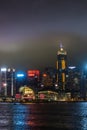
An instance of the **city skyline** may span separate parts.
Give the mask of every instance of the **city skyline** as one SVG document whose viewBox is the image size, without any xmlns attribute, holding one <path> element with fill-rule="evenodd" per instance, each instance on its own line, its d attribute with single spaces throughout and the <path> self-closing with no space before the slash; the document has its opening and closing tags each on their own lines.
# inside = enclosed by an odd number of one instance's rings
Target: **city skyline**
<svg viewBox="0 0 87 130">
<path fill-rule="evenodd" d="M 25 68 L 30 69 L 43 69 L 47 66 L 51 66 L 56 67 L 57 53 L 59 46 L 61 40 L 64 47 L 64 48 L 67 52 L 68 58 L 68 63 L 71 65 L 77 65 L 84 64 L 85 61 L 86 63 L 87 58 L 87 54 L 86 50 L 87 44 L 87 37 L 86 39 L 87 33 L 86 27 L 87 21 L 87 1 L 85 0 L 83 1 L 79 0 L 60 0 L 28 0 L 30 1 L 24 0 L 7 0 L 9 1 L 4 0 L 6 1 L 1 1 L 0 6 L 0 19 L 1 17 L 0 26 L 0 67 L 7 65 L 7 66 L 12 67 L 23 69 Z"/>
</svg>

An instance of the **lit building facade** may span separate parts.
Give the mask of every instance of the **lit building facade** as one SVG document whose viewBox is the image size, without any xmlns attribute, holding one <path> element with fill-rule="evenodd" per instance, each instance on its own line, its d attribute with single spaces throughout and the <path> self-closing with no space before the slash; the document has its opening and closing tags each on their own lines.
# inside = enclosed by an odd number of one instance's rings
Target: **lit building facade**
<svg viewBox="0 0 87 130">
<path fill-rule="evenodd" d="M 27 73 L 28 77 L 31 78 L 37 78 L 39 80 L 40 75 L 40 71 L 38 70 L 28 70 Z"/>
<path fill-rule="evenodd" d="M 1 80 L 0 78 L 1 82 L 1 94 L 2 96 L 6 96 L 11 97 L 9 96 L 13 97 L 15 94 L 15 69 L 11 68 L 1 68 Z"/>
<path fill-rule="evenodd" d="M 50 89 L 50 86 L 52 90 L 53 86 L 53 80 L 49 74 L 45 73 L 43 73 L 42 78 L 41 87 L 43 84 L 44 89 L 47 89 L 45 90 Z"/>
<path fill-rule="evenodd" d="M 67 67 L 67 53 L 64 49 L 62 45 L 60 45 L 60 47 L 57 53 L 57 80 L 59 88 L 59 90 L 65 90 L 66 81 Z"/>
<path fill-rule="evenodd" d="M 13 68 L 9 68 L 8 67 L 6 76 L 7 86 L 7 96 L 11 97 L 10 96 L 12 97 L 15 96 L 16 87 L 15 80 L 15 69 Z"/>
<path fill-rule="evenodd" d="M 17 72 L 16 75 L 16 94 L 19 94 L 19 89 L 22 87 L 27 85 L 27 77 L 25 72 Z"/>
<path fill-rule="evenodd" d="M 39 86 L 38 85 L 40 80 L 40 71 L 38 70 L 28 70 L 27 73 L 27 80 L 28 78 L 27 82 L 28 80 L 27 85 L 30 86 L 34 86 L 35 88 Z"/>
<path fill-rule="evenodd" d="M 77 96 L 80 96 L 80 92 L 81 80 L 81 74 L 80 69 L 74 66 L 69 66 L 68 69 L 68 79 L 66 91 L 69 92 L 71 92 L 71 97 L 73 98 Z"/>
<path fill-rule="evenodd" d="M 54 90 L 55 89 L 56 75 L 56 69 L 52 67 L 46 67 L 44 71 L 41 76 L 41 89 L 48 90 Z"/>
<path fill-rule="evenodd" d="M 2 69 L 1 67 L 0 76 L 0 95 L 3 96 L 7 96 L 7 75 L 6 77 L 7 73 L 7 68 L 3 67 Z"/>
</svg>

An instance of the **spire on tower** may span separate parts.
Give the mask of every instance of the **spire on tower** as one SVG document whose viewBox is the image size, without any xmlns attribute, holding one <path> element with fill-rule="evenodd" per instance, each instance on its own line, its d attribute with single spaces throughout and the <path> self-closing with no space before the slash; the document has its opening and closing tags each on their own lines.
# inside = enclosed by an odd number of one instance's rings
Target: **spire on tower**
<svg viewBox="0 0 87 130">
<path fill-rule="evenodd" d="M 59 49 L 57 53 L 58 56 L 60 54 L 67 55 L 67 53 L 64 49 L 62 42 L 63 41 L 59 41 Z"/>
<path fill-rule="evenodd" d="M 62 41 L 60 41 L 60 45 L 58 46 L 60 46 L 60 50 L 63 51 L 63 46 Z"/>
</svg>

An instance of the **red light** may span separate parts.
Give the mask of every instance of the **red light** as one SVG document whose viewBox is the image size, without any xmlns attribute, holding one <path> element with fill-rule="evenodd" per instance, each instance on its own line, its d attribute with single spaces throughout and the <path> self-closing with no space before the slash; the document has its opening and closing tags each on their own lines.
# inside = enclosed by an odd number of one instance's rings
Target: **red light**
<svg viewBox="0 0 87 130">
<path fill-rule="evenodd" d="M 38 70 L 30 70 L 27 72 L 29 77 L 39 76 L 40 75 L 40 71 Z"/>
<path fill-rule="evenodd" d="M 20 99 L 21 97 L 21 95 L 20 94 L 16 94 L 15 97 L 16 99 Z"/>
<path fill-rule="evenodd" d="M 29 74 L 29 76 L 34 77 L 36 75 L 33 74 Z"/>
</svg>

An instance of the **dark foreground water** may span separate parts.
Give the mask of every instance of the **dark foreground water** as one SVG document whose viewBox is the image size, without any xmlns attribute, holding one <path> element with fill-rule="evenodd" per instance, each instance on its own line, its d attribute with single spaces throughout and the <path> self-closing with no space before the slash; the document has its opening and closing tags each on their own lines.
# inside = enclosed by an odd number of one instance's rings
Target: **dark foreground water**
<svg viewBox="0 0 87 130">
<path fill-rule="evenodd" d="M 56 130 L 87 130 L 87 102 L 83 102 L 71 103 L 62 102 L 60 103 L 53 103 L 31 104 L 16 104 L 4 103 L 0 103 L 0 130 Z"/>
</svg>

